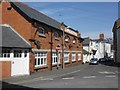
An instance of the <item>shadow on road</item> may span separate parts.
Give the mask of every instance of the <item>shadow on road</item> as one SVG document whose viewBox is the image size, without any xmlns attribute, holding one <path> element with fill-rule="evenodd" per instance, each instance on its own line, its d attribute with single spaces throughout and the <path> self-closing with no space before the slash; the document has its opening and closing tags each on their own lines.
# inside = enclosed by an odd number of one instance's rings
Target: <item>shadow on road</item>
<svg viewBox="0 0 120 90">
<path fill-rule="evenodd" d="M 32 88 L 23 86 L 12 84 L 6 82 L 2 82 L 2 90 L 11 89 L 12 90 L 13 89 L 17 90 L 18 89 L 23 89 L 21 90 L 25 89 L 26 90 L 26 89 L 33 90 L 40 90 L 42 89 Z"/>
<path fill-rule="evenodd" d="M 11 84 L 6 82 L 2 82 L 2 89 L 0 90 L 8 90 L 9 89 L 14 90 L 12 89 L 19 90 L 17 89 L 22 90 L 27 90 L 25 89 L 30 90 L 57 90 L 55 89 L 60 90 L 118 90 L 118 88 L 61 88 L 63 87 L 59 88 L 41 88 L 43 89 L 36 88 L 32 88 L 18 85 Z"/>
<path fill-rule="evenodd" d="M 105 62 L 100 62 L 100 64 L 109 66 L 116 67 L 120 67 L 120 63 L 116 63 L 113 61 L 103 61 Z"/>
</svg>

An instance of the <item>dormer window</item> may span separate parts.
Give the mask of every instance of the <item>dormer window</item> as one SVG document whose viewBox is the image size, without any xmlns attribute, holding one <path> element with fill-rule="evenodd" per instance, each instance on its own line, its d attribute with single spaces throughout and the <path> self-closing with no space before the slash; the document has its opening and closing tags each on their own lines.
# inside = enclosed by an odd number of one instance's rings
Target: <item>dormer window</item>
<svg viewBox="0 0 120 90">
<path fill-rule="evenodd" d="M 57 39 L 59 39 L 59 33 L 57 32 L 54 33 L 54 38 Z"/>
<path fill-rule="evenodd" d="M 39 26 L 38 31 L 40 36 L 45 36 L 45 32 L 44 28 L 40 27 Z"/>
<path fill-rule="evenodd" d="M 69 37 L 67 34 L 65 37 L 65 41 L 68 42 L 70 38 Z"/>
<path fill-rule="evenodd" d="M 76 40 L 74 36 L 73 40 L 73 44 L 75 44 Z"/>
</svg>

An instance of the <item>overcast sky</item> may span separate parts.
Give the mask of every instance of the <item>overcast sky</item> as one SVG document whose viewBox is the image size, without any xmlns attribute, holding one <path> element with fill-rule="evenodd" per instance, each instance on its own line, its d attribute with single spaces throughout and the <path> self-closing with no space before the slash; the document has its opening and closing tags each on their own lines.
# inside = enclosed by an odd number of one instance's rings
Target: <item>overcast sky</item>
<svg viewBox="0 0 120 90">
<path fill-rule="evenodd" d="M 112 28 L 114 24 L 114 22 L 118 17 L 118 2 L 23 2 L 26 4 L 35 9 L 60 22 L 64 22 L 67 25 L 74 29 L 79 31 L 80 32 L 82 37 L 87 37 L 89 36 L 91 38 L 98 38 L 100 33 L 104 33 L 106 38 L 112 37 Z"/>
</svg>

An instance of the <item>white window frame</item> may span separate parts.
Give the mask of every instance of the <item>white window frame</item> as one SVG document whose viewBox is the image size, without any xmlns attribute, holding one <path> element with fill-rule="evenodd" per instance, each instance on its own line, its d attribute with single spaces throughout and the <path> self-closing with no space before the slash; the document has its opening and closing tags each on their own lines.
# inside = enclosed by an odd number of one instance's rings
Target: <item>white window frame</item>
<svg viewBox="0 0 120 90">
<path fill-rule="evenodd" d="M 77 43 L 76 42 L 75 36 L 73 39 L 73 44 Z"/>
<path fill-rule="evenodd" d="M 52 65 L 56 65 L 57 63 L 57 53 L 56 52 L 52 52 Z M 60 54 L 58 55 L 59 57 L 58 56 L 59 60 L 58 58 L 58 64 L 60 64 Z"/>
<path fill-rule="evenodd" d="M 75 61 L 76 61 L 76 53 L 74 51 L 72 54 L 72 62 Z"/>
<path fill-rule="evenodd" d="M 35 67 L 40 67 L 48 65 L 47 64 L 47 52 L 35 52 Z"/>
<path fill-rule="evenodd" d="M 81 53 L 78 53 L 78 61 L 82 60 L 81 59 Z"/>
<path fill-rule="evenodd" d="M 70 53 L 68 52 L 64 52 L 64 63 L 69 63 L 69 59 Z"/>
<path fill-rule="evenodd" d="M 11 50 L 7 49 L 2 49 L 4 50 L 1 50 L 0 54 L 0 58 L 10 58 L 11 56 Z"/>
<path fill-rule="evenodd" d="M 15 59 L 20 59 L 29 58 L 29 50 L 27 49 L 22 50 L 24 49 L 2 49 L 0 53 L 0 59 L 3 60 L 8 60 L 6 59 L 10 60 Z M 16 52 L 16 51 L 21 51 L 17 53 Z"/>
<path fill-rule="evenodd" d="M 44 28 L 40 27 L 39 26 L 38 31 L 40 36 L 45 36 L 45 32 Z"/>
<path fill-rule="evenodd" d="M 67 34 L 65 37 L 65 41 L 68 42 L 70 38 L 69 37 Z"/>
<path fill-rule="evenodd" d="M 54 38 L 57 39 L 59 39 L 59 33 L 57 32 L 54 33 Z"/>
<path fill-rule="evenodd" d="M 15 49 L 13 53 L 13 58 L 22 58 L 22 57 L 23 53 L 22 55 L 23 51 L 24 50 Z M 15 51 L 22 51 L 17 53 Z"/>
</svg>

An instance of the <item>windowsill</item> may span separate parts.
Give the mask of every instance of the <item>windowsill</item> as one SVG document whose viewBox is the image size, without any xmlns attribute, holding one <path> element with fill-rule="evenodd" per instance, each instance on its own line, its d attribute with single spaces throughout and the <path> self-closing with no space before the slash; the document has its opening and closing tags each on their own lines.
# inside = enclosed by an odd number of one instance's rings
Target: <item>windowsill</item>
<svg viewBox="0 0 120 90">
<path fill-rule="evenodd" d="M 56 66 L 58 64 L 52 64 L 52 66 Z M 61 65 L 60 62 L 59 65 Z"/>
<path fill-rule="evenodd" d="M 67 43 L 69 43 L 69 41 L 64 41 Z"/>
<path fill-rule="evenodd" d="M 81 62 L 83 60 L 78 60 L 78 62 Z"/>
<path fill-rule="evenodd" d="M 72 63 L 73 63 L 77 61 L 72 61 Z"/>
<path fill-rule="evenodd" d="M 59 38 L 55 38 L 55 40 L 59 41 L 60 39 Z"/>
<path fill-rule="evenodd" d="M 69 64 L 71 62 L 64 62 L 65 64 Z"/>
<path fill-rule="evenodd" d="M 39 34 L 39 37 L 47 38 L 46 37 L 44 34 Z"/>
<path fill-rule="evenodd" d="M 47 65 L 42 65 L 44 66 L 36 66 L 35 69 L 46 68 L 47 68 Z"/>
</svg>

